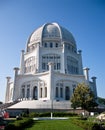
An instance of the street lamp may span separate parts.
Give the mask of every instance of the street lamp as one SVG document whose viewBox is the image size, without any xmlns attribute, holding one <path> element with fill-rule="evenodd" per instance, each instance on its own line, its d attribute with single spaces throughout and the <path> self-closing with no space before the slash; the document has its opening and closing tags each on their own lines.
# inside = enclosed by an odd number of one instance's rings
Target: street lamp
<svg viewBox="0 0 105 130">
<path fill-rule="evenodd" d="M 52 97 L 51 104 L 51 120 L 53 117 L 53 99 Z"/>
<path fill-rule="evenodd" d="M 49 67 L 49 74 L 50 78 L 49 82 L 50 82 L 51 96 L 51 120 L 53 117 L 53 91 L 54 87 L 53 89 L 54 84 L 53 79 L 55 77 L 53 77 L 54 63 L 52 62 L 50 62 L 48 63 Z"/>
</svg>

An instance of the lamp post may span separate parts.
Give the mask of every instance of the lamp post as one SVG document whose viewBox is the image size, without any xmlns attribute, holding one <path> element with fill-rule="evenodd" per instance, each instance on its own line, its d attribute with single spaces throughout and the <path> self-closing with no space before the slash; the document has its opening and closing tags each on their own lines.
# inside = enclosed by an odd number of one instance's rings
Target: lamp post
<svg viewBox="0 0 105 130">
<path fill-rule="evenodd" d="M 51 119 L 53 119 L 53 104 L 54 106 L 53 102 L 54 98 L 53 95 L 54 97 L 53 92 L 54 87 L 53 89 L 53 87 L 54 85 L 52 81 L 51 93 L 52 94 L 51 97 Z"/>
<path fill-rule="evenodd" d="M 51 104 L 51 120 L 53 117 L 53 99 L 52 97 Z"/>
<path fill-rule="evenodd" d="M 51 98 L 51 120 L 53 117 L 53 88 L 54 84 L 53 79 L 54 78 L 53 75 L 54 63 L 52 62 L 50 62 L 48 63 L 49 67 L 49 74 L 50 80 L 49 78 L 50 85 L 50 89 L 51 95 L 50 100 Z"/>
</svg>

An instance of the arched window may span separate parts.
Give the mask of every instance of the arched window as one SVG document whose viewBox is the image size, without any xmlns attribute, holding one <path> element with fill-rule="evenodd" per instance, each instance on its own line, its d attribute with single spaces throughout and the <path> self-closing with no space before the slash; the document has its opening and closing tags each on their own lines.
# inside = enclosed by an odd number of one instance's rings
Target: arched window
<svg viewBox="0 0 105 130">
<path fill-rule="evenodd" d="M 45 54 L 47 55 L 43 55 L 42 58 L 42 70 L 44 70 L 44 71 L 49 69 L 48 63 L 51 62 L 55 63 L 54 64 L 54 70 L 60 70 L 61 68 L 61 59 L 60 55 L 54 54 Z"/>
<path fill-rule="evenodd" d="M 60 70 L 61 66 L 60 68 L 60 63 L 57 63 L 57 70 Z"/>
<path fill-rule="evenodd" d="M 50 43 L 50 48 L 54 47 L 53 46 L 53 43 Z"/>
<path fill-rule="evenodd" d="M 58 98 L 58 87 L 56 87 L 56 98 Z"/>
<path fill-rule="evenodd" d="M 27 88 L 27 96 L 28 100 L 30 96 L 30 90 L 31 89 Z"/>
<path fill-rule="evenodd" d="M 25 60 L 25 67 L 24 72 L 27 73 L 35 71 L 35 57 L 33 56 L 31 57 L 29 57 L 29 58 Z"/>
<path fill-rule="evenodd" d="M 38 92 L 37 87 L 36 85 L 33 89 L 33 99 L 37 100 L 38 98 Z"/>
<path fill-rule="evenodd" d="M 44 43 L 44 47 L 47 47 L 47 43 Z"/>
<path fill-rule="evenodd" d="M 61 86 L 60 91 L 60 97 L 63 98 L 63 88 Z"/>
<path fill-rule="evenodd" d="M 42 88 L 40 88 L 40 96 L 42 99 Z"/>
<path fill-rule="evenodd" d="M 22 98 L 25 98 L 25 90 L 26 89 L 22 88 Z"/>
<path fill-rule="evenodd" d="M 65 88 L 65 98 L 66 100 L 70 100 L 70 90 L 68 86 Z"/>
<path fill-rule="evenodd" d="M 55 46 L 58 47 L 58 43 L 56 43 Z"/>
<path fill-rule="evenodd" d="M 27 85 L 27 99 L 29 99 L 30 95 L 30 85 Z"/>
<path fill-rule="evenodd" d="M 67 70 L 69 74 L 78 74 L 79 73 L 78 69 L 79 71 L 78 66 L 78 60 L 77 60 L 74 58 L 70 56 L 67 56 Z"/>
<path fill-rule="evenodd" d="M 21 94 L 22 94 L 22 98 L 25 98 L 25 85 L 22 85 Z"/>
</svg>

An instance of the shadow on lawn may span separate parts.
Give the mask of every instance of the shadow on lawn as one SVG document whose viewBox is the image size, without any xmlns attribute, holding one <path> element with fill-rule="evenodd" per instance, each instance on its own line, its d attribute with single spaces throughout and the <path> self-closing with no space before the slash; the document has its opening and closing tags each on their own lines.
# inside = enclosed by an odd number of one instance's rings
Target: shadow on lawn
<svg viewBox="0 0 105 130">
<path fill-rule="evenodd" d="M 33 122 L 29 124 L 23 128 L 21 129 L 24 130 L 27 128 L 30 128 L 35 124 L 38 122 L 34 121 Z"/>
</svg>

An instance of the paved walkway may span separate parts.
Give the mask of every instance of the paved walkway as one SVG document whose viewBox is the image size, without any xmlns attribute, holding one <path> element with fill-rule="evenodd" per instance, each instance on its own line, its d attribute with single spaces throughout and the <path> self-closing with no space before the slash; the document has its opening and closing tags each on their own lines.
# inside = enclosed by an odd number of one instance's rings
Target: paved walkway
<svg viewBox="0 0 105 130">
<path fill-rule="evenodd" d="M 68 117 L 37 117 L 32 119 L 36 120 L 66 120 L 70 118 Z"/>
</svg>

